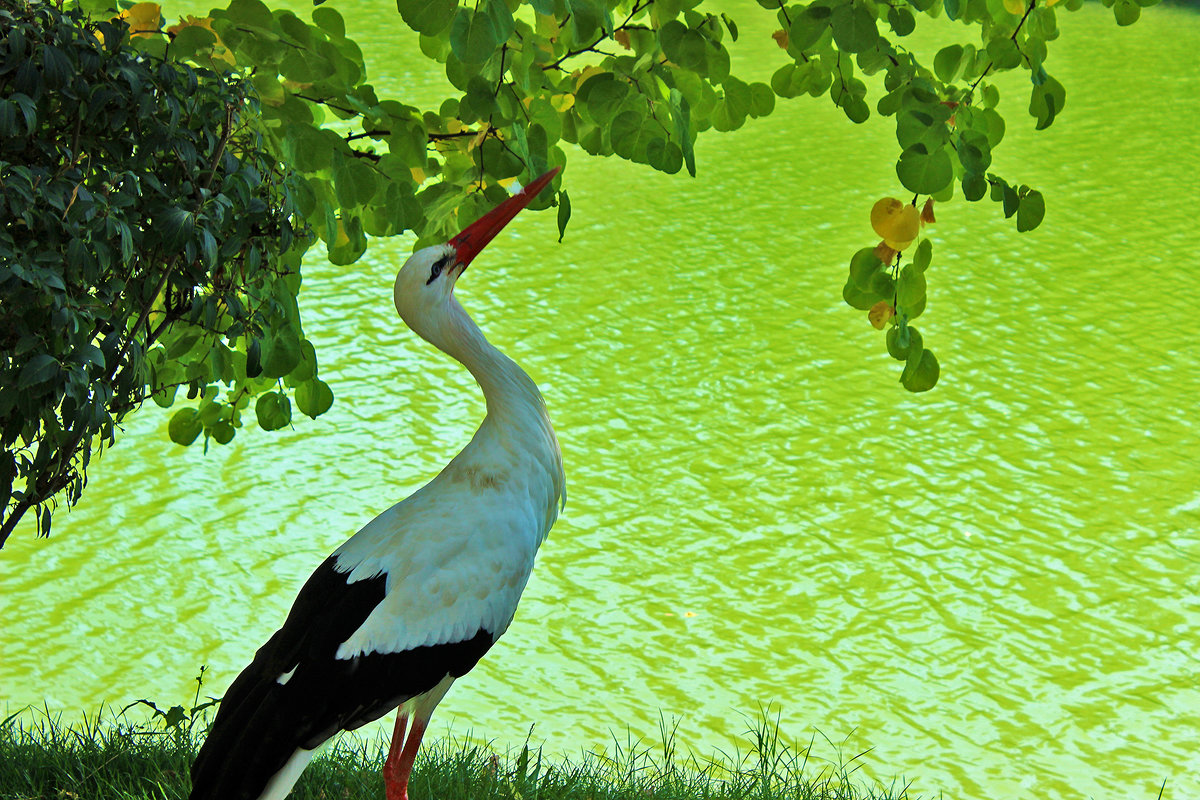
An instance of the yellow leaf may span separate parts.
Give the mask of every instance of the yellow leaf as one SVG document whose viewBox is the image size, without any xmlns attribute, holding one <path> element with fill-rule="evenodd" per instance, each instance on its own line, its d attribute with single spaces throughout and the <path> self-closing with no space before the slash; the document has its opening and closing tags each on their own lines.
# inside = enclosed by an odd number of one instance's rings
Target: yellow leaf
<svg viewBox="0 0 1200 800">
<path fill-rule="evenodd" d="M 186 15 L 186 17 L 181 17 L 180 22 L 166 28 L 166 32 L 173 35 L 177 34 L 187 27 L 201 27 L 213 32 L 211 17 L 199 18 L 192 15 Z"/>
<path fill-rule="evenodd" d="M 572 108 L 575 103 L 575 95 L 568 93 L 555 94 L 550 97 L 550 103 L 556 112 L 563 113 Z"/>
<path fill-rule="evenodd" d="M 574 71 L 571 76 L 574 80 L 576 91 L 592 76 L 604 73 L 606 71 L 595 65 L 590 65 L 583 69 Z"/>
<path fill-rule="evenodd" d="M 887 245 L 895 250 L 900 251 L 908 247 L 917 236 L 920 228 L 920 213 L 914 205 L 906 204 L 895 198 L 882 198 L 873 206 L 870 216 L 871 224 L 876 233 L 882 237 Z"/>
<path fill-rule="evenodd" d="M 878 330 L 882 330 L 890 319 L 895 316 L 895 310 L 891 304 L 886 301 L 879 301 L 868 311 L 868 318 L 871 324 Z"/>
<path fill-rule="evenodd" d="M 426 179 L 426 174 L 423 168 L 414 167 L 410 170 L 414 181 L 418 186 L 422 185 Z"/>
<path fill-rule="evenodd" d="M 119 14 L 118 18 L 126 21 L 130 28 L 131 38 L 150 36 L 160 32 L 161 12 L 161 7 L 158 3 L 148 2 L 139 2 Z"/>
<path fill-rule="evenodd" d="M 469 152 L 480 146 L 488 135 L 489 129 L 485 128 L 469 140 L 467 151 Z"/>
<path fill-rule="evenodd" d="M 1003 0 L 1004 8 L 1010 13 L 1017 16 L 1021 16 L 1026 12 L 1027 4 L 1022 0 Z"/>
</svg>

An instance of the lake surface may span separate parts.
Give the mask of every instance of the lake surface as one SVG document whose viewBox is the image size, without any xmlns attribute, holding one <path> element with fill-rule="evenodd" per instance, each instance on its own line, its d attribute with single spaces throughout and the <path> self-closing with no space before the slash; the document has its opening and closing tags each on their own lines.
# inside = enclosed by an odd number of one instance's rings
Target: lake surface
<svg viewBox="0 0 1200 800">
<path fill-rule="evenodd" d="M 879 334 L 839 298 L 849 254 L 873 241 L 866 214 L 877 197 L 895 193 L 891 126 L 877 119 L 853 127 L 826 101 L 793 101 L 738 133 L 701 138 L 698 180 L 574 153 L 565 176 L 575 214 L 560 246 L 552 213 L 523 216 L 475 263 L 457 293 L 494 342 L 524 365 L 544 390 L 566 454 L 570 504 L 543 550 L 514 625 L 489 657 L 441 704 L 434 725 L 517 747 L 529 731 L 553 753 L 603 747 L 613 735 L 657 738 L 660 716 L 678 721 L 680 743 L 700 754 L 746 748 L 744 733 L 762 705 L 775 709 L 786 736 L 805 743 L 817 731 L 863 759 L 863 778 L 911 780 L 913 794 L 984 800 L 1007 797 L 1153 799 L 1200 798 L 1200 458 L 1197 225 L 1200 160 L 1200 17 L 1186 9 L 1152 8 L 1133 29 L 1117 29 L 1107 9 L 1063 14 L 1048 69 L 1068 87 L 1068 108 L 1049 131 L 1035 134 L 1021 77 L 1003 83 L 1012 115 L 994 169 L 1045 191 L 1050 209 L 1040 230 L 1020 236 L 991 203 L 939 207 L 929 308 L 920 326 L 943 365 L 940 386 L 919 397 L 902 391 Z M 183 702 L 202 663 L 217 695 L 280 622 L 309 570 L 358 526 L 429 479 L 468 440 L 484 409 L 468 373 L 406 331 L 391 309 L 390 284 L 409 242 L 376 243 L 361 263 L 341 269 L 310 259 L 301 305 L 337 402 L 329 414 L 275 435 L 244 429 L 230 447 L 180 449 L 166 439 L 167 414 L 148 407 L 94 468 L 83 504 L 58 518 L 50 541 L 19 531 L 0 555 L 0 713 L 43 703 L 72 717 L 106 703 Z M 428 103 L 445 90 L 397 30 L 391 2 L 357 2 L 350 29 L 364 43 L 378 85 Z M 744 74 L 767 75 L 765 51 L 741 55 Z M 746 20 L 744 37 L 770 33 Z"/>
</svg>

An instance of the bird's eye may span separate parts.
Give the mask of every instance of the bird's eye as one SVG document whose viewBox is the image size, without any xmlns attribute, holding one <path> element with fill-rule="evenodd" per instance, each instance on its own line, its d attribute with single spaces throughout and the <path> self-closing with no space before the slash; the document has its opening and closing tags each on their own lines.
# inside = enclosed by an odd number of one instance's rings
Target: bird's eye
<svg viewBox="0 0 1200 800">
<path fill-rule="evenodd" d="M 448 266 L 451 261 L 451 255 L 446 255 L 438 260 L 432 265 L 430 275 L 426 285 L 432 284 L 440 275 L 444 269 Z"/>
</svg>

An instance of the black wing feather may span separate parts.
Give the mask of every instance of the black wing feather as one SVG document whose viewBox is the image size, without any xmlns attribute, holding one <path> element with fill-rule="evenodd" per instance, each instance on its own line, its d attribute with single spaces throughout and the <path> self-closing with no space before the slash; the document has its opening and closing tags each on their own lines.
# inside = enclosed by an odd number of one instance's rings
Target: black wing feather
<svg viewBox="0 0 1200 800">
<path fill-rule="evenodd" d="M 385 597 L 386 574 L 348 584 L 348 573 L 339 572 L 332 556 L 317 569 L 302 588 L 282 628 L 273 635 L 231 685 L 219 707 L 214 723 L 193 765 L 191 800 L 254 800 L 298 748 L 314 749 L 340 730 L 352 730 L 380 717 L 406 700 L 433 688 L 448 675 L 459 677 L 467 673 L 493 644 L 496 636 L 482 629 L 465 641 L 414 648 L 400 653 L 368 654 L 351 659 L 335 659 L 337 650 Z M 294 668 L 295 672 L 284 685 L 277 679 Z"/>
</svg>

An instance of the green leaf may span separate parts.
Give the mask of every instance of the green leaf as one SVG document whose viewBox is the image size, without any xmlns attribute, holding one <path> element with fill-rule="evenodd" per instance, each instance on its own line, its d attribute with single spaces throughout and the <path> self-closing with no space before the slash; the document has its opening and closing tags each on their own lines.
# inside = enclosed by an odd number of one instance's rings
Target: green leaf
<svg viewBox="0 0 1200 800">
<path fill-rule="evenodd" d="M 1113 6 L 1114 14 L 1116 21 L 1119 26 L 1126 26 L 1131 25 L 1139 19 L 1141 10 L 1139 3 L 1134 0 L 1116 0 Z"/>
<path fill-rule="evenodd" d="M 252 339 L 249 343 L 246 350 L 246 376 L 249 378 L 256 378 L 262 374 L 261 357 L 261 341 L 258 339 Z"/>
<path fill-rule="evenodd" d="M 290 424 L 291 420 L 291 404 L 286 395 L 278 392 L 269 392 L 260 396 L 256 402 L 255 409 L 257 421 L 262 429 L 268 431 L 278 430 Z"/>
<path fill-rule="evenodd" d="M 923 145 L 917 144 L 905 150 L 897 163 L 896 172 L 901 182 L 908 190 L 918 194 L 933 195 L 949 185 L 953 178 L 953 169 L 950 157 L 943 147 L 930 153 L 926 152 Z"/>
<path fill-rule="evenodd" d="M 492 16 L 485 12 L 474 12 L 466 8 L 459 8 L 455 15 L 451 29 L 450 41 L 453 53 L 465 64 L 481 64 L 489 58 L 501 41 Z"/>
<path fill-rule="evenodd" d="M 1017 231 L 1024 232 L 1035 229 L 1041 222 L 1045 213 L 1045 205 L 1042 193 L 1036 190 L 1029 192 L 1020 198 L 1017 213 Z"/>
<path fill-rule="evenodd" d="M 232 423 L 226 420 L 219 420 L 211 427 L 210 432 L 212 438 L 222 445 L 227 444 L 234 438 L 236 431 Z"/>
<path fill-rule="evenodd" d="M 577 95 L 577 103 L 581 111 L 593 122 L 602 127 L 607 126 L 617 114 L 629 92 L 629 84 L 617 79 L 613 73 L 602 73 L 589 78 L 580 88 Z"/>
<path fill-rule="evenodd" d="M 18 389 L 24 389 L 50 380 L 57 375 L 60 367 L 59 362 L 52 356 L 44 352 L 31 358 L 23 368 L 17 383 Z"/>
<path fill-rule="evenodd" d="M 807 50 L 815 44 L 830 27 L 831 17 L 831 10 L 829 6 L 813 4 L 807 7 L 800 13 L 794 15 L 788 29 L 788 49 L 797 53 Z"/>
<path fill-rule="evenodd" d="M 1011 69 L 1020 65 L 1022 58 L 1021 53 L 1017 46 L 1008 36 L 999 35 L 988 42 L 986 49 L 995 69 Z"/>
<path fill-rule="evenodd" d="M 910 263 L 902 268 L 897 281 L 896 300 L 899 310 L 905 310 L 913 308 L 924 301 L 926 296 L 926 282 L 923 271 L 914 264 Z"/>
<path fill-rule="evenodd" d="M 886 336 L 886 343 L 889 355 L 899 361 L 907 361 L 910 352 L 915 349 L 919 354 L 923 348 L 923 338 L 918 329 L 901 321 L 896 325 L 890 328 Z"/>
<path fill-rule="evenodd" d="M 264 342 L 262 365 L 262 375 L 269 378 L 281 378 L 287 375 L 299 364 L 301 356 L 301 343 L 291 328 L 276 329 Z"/>
<path fill-rule="evenodd" d="M 1016 189 L 1005 183 L 1002 187 L 1002 197 L 1003 211 L 1005 218 L 1008 218 L 1018 211 L 1020 203 L 1020 198 Z"/>
<path fill-rule="evenodd" d="M 705 72 L 707 57 L 706 40 L 702 34 L 689 28 L 678 20 L 671 20 L 659 30 L 659 43 L 668 59 L 683 68 L 700 73 Z"/>
<path fill-rule="evenodd" d="M 849 278 L 843 288 L 842 296 L 845 302 L 853 308 L 860 310 L 870 310 L 881 298 L 872 291 L 862 289 L 854 284 Z"/>
<path fill-rule="evenodd" d="M 964 197 L 969 201 L 976 201 L 980 199 L 987 193 L 988 187 L 987 181 L 982 175 L 974 174 L 968 174 L 963 176 L 962 185 Z"/>
<path fill-rule="evenodd" d="M 1065 89 L 1057 80 L 1050 76 L 1046 76 L 1042 84 L 1034 86 L 1031 93 L 1029 113 L 1037 119 L 1036 130 L 1043 130 L 1052 124 L 1057 114 L 1061 112 L 1065 104 Z"/>
<path fill-rule="evenodd" d="M 319 379 L 314 378 L 299 385 L 296 390 L 295 395 L 297 408 L 303 413 L 311 418 L 315 418 L 329 410 L 334 400 L 333 394 L 329 386 Z"/>
<path fill-rule="evenodd" d="M 571 215 L 571 206 L 568 194 L 565 190 L 559 191 L 558 201 L 557 222 L 559 233 L 558 243 L 561 243 L 565 234 L 565 230 Z"/>
<path fill-rule="evenodd" d="M 322 6 L 314 9 L 311 16 L 314 23 L 335 38 L 340 39 L 345 37 L 345 23 L 343 18 L 337 10 L 329 6 Z M 403 14 L 403 6 L 410 5 L 401 0 L 398 4 L 398 10 Z M 425 0 L 421 6 L 436 6 L 438 3 Z M 446 19 L 450 18 L 449 12 L 447 12 Z M 453 8 L 453 3 L 449 3 L 450 7 Z"/>
<path fill-rule="evenodd" d="M 260 0 L 231 0 L 225 13 L 230 20 L 241 25 L 246 25 L 269 29 L 272 27 L 273 18 L 270 9 Z"/>
<path fill-rule="evenodd" d="M 953 44 L 942 49 L 934 56 L 934 71 L 938 78 L 947 83 L 951 83 L 957 78 L 962 66 L 964 50 L 961 45 Z"/>
<path fill-rule="evenodd" d="M 153 222 L 153 226 L 159 230 L 165 248 L 168 252 L 173 253 L 181 251 L 192 236 L 195 228 L 195 216 L 190 212 L 177 206 L 164 209 Z"/>
<path fill-rule="evenodd" d="M 768 116 L 773 112 L 775 105 L 775 94 L 767 84 L 760 82 L 749 83 L 750 103 L 749 114 L 755 118 Z"/>
<path fill-rule="evenodd" d="M 926 271 L 931 262 L 932 242 L 927 238 L 921 240 L 913 254 L 912 259 L 912 263 L 915 268 L 922 273 Z"/>
<path fill-rule="evenodd" d="M 961 164 L 968 173 L 982 175 L 991 164 L 991 150 L 990 145 L 985 135 L 976 131 L 966 130 L 959 135 L 956 150 Z"/>
<path fill-rule="evenodd" d="M 182 28 L 171 41 L 169 51 L 172 58 L 181 59 L 188 59 L 193 58 L 197 52 L 212 47 L 216 42 L 216 37 L 213 32 L 199 25 L 189 25 Z"/>
<path fill-rule="evenodd" d="M 729 31 L 731 36 L 732 41 L 736 42 L 739 34 L 738 27 L 734 21 L 726 13 L 721 13 L 720 17 Z"/>
<path fill-rule="evenodd" d="M 888 22 L 896 36 L 904 37 L 912 33 L 915 28 L 915 19 L 912 13 L 906 8 L 902 6 L 890 6 L 888 13 Z"/>
<path fill-rule="evenodd" d="M 930 390 L 936 385 L 940 372 L 940 368 L 937 360 L 932 351 L 925 349 L 921 350 L 918 357 L 916 348 L 911 348 L 906 360 L 906 365 L 900 380 L 905 389 L 911 392 L 917 393 Z"/>
<path fill-rule="evenodd" d="M 204 427 L 195 408 L 184 408 L 177 411 L 171 418 L 168 424 L 168 433 L 170 440 L 182 446 L 187 446 L 193 443 Z"/>
<path fill-rule="evenodd" d="M 865 4 L 848 3 L 838 6 L 834 11 L 831 19 L 834 41 L 841 50 L 851 53 L 857 53 L 870 49 L 878 43 L 879 35 L 875 17 Z"/>
<path fill-rule="evenodd" d="M 417 32 L 430 36 L 437 36 L 448 28 L 452 20 L 456 20 L 455 10 L 459 0 L 397 0 L 397 8 L 406 24 Z"/>
<path fill-rule="evenodd" d="M 851 283 L 863 291 L 870 290 L 874 277 L 885 264 L 876 256 L 873 248 L 863 248 L 856 252 L 850 261 L 849 274 Z"/>
<path fill-rule="evenodd" d="M 689 102 L 677 88 L 671 88 L 669 95 L 669 102 L 671 107 L 675 130 L 676 139 L 681 149 L 684 161 L 689 173 L 692 177 L 696 177 L 696 168 L 694 154 L 694 144 L 691 136 L 690 107 Z"/>
</svg>

